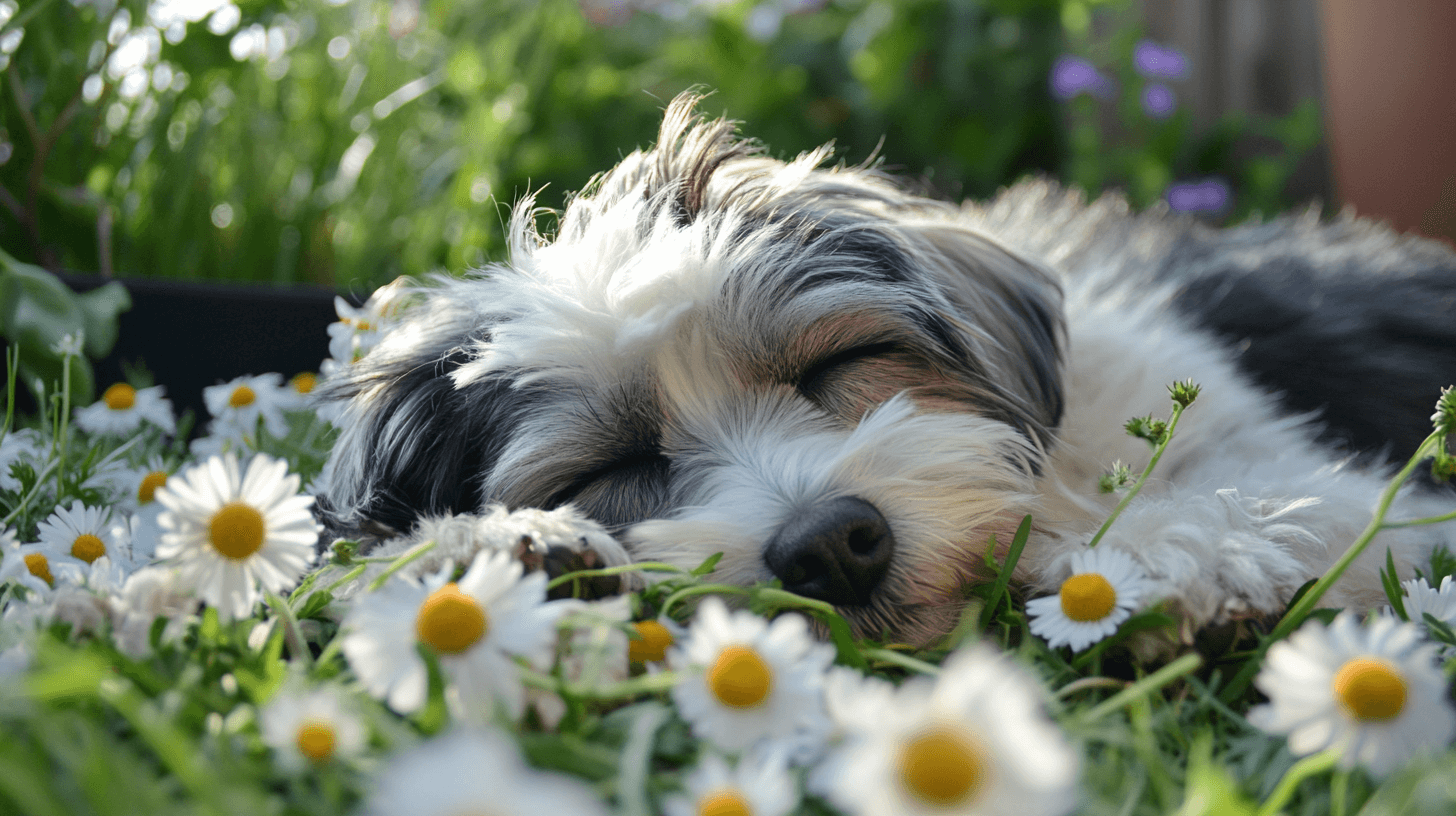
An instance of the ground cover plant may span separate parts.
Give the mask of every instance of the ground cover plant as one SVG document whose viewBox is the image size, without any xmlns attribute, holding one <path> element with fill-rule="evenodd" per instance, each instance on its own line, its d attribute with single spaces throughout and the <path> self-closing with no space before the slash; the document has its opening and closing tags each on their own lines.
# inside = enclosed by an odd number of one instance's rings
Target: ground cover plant
<svg viewBox="0 0 1456 816">
<path fill-rule="evenodd" d="M 1418 580 L 1387 579 L 1388 609 L 1321 610 L 1318 597 L 1383 525 L 1449 522 L 1384 518 L 1393 494 L 1420 466 L 1451 475 L 1446 438 L 1456 424 L 1456 391 L 1440 395 L 1430 436 L 1378 498 L 1372 523 L 1329 574 L 1311 583 L 1270 631 L 1139 660 L 1133 655 L 1175 643 L 1175 624 L 1128 559 L 1092 544 L 1056 595 L 1027 600 L 1008 579 L 1028 528 L 1022 529 L 987 583 L 969 587 L 961 625 L 928 649 L 855 638 L 830 606 L 766 586 L 716 585 L 712 559 L 689 573 L 649 562 L 628 568 L 646 580 L 639 590 L 591 603 L 570 597 L 591 572 L 549 579 L 496 550 L 424 575 L 409 567 L 434 541 L 392 559 L 362 557 L 347 540 L 316 557 L 312 495 L 329 477 L 324 462 L 340 416 L 308 406 L 316 375 L 265 373 L 209 388 L 207 426 L 190 443 L 161 386 L 115 382 L 92 405 L 72 405 L 64 382 L 44 387 L 43 417 L 7 417 L 0 452 L 0 729 L 0 813 L 563 814 L 1238 813 L 1450 813 L 1456 713 L 1449 699 L 1456 643 L 1456 559 L 1440 550 Z M 1171 383 L 1168 416 L 1130 418 L 1127 431 L 1150 442 L 1149 468 L 1109 472 L 1102 487 L 1132 499 L 1169 445 L 1198 386 Z M 324 373 L 366 354 L 390 320 L 384 295 L 356 309 L 340 301 Z M 82 353 L 83 339 L 69 336 L 54 351 L 64 358 Z"/>
</svg>

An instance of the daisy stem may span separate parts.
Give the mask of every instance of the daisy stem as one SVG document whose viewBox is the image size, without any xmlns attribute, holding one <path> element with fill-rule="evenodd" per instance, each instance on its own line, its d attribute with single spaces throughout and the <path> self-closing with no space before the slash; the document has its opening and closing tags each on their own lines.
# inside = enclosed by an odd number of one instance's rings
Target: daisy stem
<svg viewBox="0 0 1456 816">
<path fill-rule="evenodd" d="M 274 592 L 268 591 L 265 596 L 269 605 L 281 619 L 284 626 L 284 639 L 295 659 L 300 660 L 306 670 L 312 665 L 312 656 L 291 606 Z"/>
<path fill-rule="evenodd" d="M 863 650 L 864 658 L 871 660 L 878 660 L 896 665 L 927 676 L 938 676 L 941 672 L 940 667 L 892 650 L 875 648 Z"/>
<path fill-rule="evenodd" d="M 1118 693 L 1083 713 L 1080 718 L 1082 724 L 1090 725 L 1110 713 L 1120 709 L 1133 701 L 1151 693 L 1196 670 L 1202 665 L 1203 659 L 1197 654 L 1187 654 L 1147 676 L 1133 683 Z"/>
<path fill-rule="evenodd" d="M 1419 519 L 1394 522 L 1387 522 L 1382 524 L 1382 529 L 1388 529 L 1426 525 L 1440 523 L 1447 521 L 1456 520 L 1456 510 L 1450 513 Z"/>
<path fill-rule="evenodd" d="M 326 587 L 325 591 L 331 595 L 336 589 L 345 584 L 352 581 L 365 571 L 367 564 L 358 564 L 347 572 L 341 577 Z"/>
<path fill-rule="evenodd" d="M 825 614 L 838 615 L 832 604 L 826 602 L 806 597 L 784 590 L 771 587 L 761 587 L 754 592 L 757 600 L 770 602 L 777 608 L 800 608 L 814 610 Z"/>
<path fill-rule="evenodd" d="M 416 545 L 398 556 L 392 564 L 369 584 L 368 591 L 372 592 L 377 590 L 384 584 L 386 580 L 407 565 L 425 554 L 435 547 L 437 542 L 433 540 L 429 540 Z"/>
<path fill-rule="evenodd" d="M 1182 404 L 1175 402 L 1162 440 L 1157 444 L 1148 463 L 1133 486 L 1129 488 L 1125 495 L 1089 542 L 1088 549 L 1095 547 L 1115 521 L 1140 491 L 1171 441 L 1174 431 L 1185 408 Z"/>
<path fill-rule="evenodd" d="M 670 719 L 667 709 L 660 704 L 648 704 L 641 707 L 631 725 L 628 736 L 618 760 L 618 796 L 623 816 L 647 816 L 653 812 L 650 806 L 650 798 L 647 792 L 649 779 L 651 775 L 654 738 L 660 727 Z"/>
<path fill-rule="evenodd" d="M 644 694 L 666 692 L 677 684 L 679 676 L 676 672 L 663 671 L 655 674 L 643 675 L 623 681 L 594 688 L 582 688 L 570 683 L 567 689 L 578 696 L 598 700 L 620 700 L 636 698 Z"/>
<path fill-rule="evenodd" d="M 1257 811 L 1255 816 L 1274 816 L 1280 812 L 1292 797 L 1300 783 L 1310 777 L 1324 772 L 1333 767 L 1339 756 L 1338 749 L 1332 749 L 1308 756 L 1295 763 L 1282 777 L 1274 790 Z"/>
<path fill-rule="evenodd" d="M 334 657 L 341 650 L 344 637 L 335 636 L 325 647 L 315 661 L 314 665 L 317 667 L 327 666 Z"/>
<path fill-rule="evenodd" d="M 671 594 L 665 599 L 660 614 L 665 618 L 673 606 L 683 598 L 706 594 L 724 594 L 747 595 L 752 591 L 745 587 L 722 584 L 702 584 L 700 585 L 686 587 Z"/>
<path fill-rule="evenodd" d="M 12 342 L 6 351 L 6 390 L 7 398 L 5 418 L 3 428 L 0 428 L 0 443 L 3 443 L 4 437 L 8 435 L 13 425 L 15 398 L 15 388 L 18 371 L 19 355 L 19 342 Z"/>
<path fill-rule="evenodd" d="M 66 353 L 62 355 L 62 381 L 60 415 L 57 419 L 55 428 L 56 434 L 55 444 L 60 466 L 57 472 L 57 495 L 59 496 L 63 490 L 62 482 L 67 451 L 67 433 L 70 409 L 71 360 L 72 354 Z"/>
<path fill-rule="evenodd" d="M 1349 786 L 1351 771 L 1346 769 L 1337 769 L 1334 774 L 1331 785 L 1331 816 L 1345 816 L 1348 808 Z"/>
<path fill-rule="evenodd" d="M 680 567 L 662 562 L 639 562 L 617 566 L 582 570 L 563 574 L 549 581 L 547 585 L 548 590 L 577 579 L 592 577 L 610 576 L 640 571 L 645 571 L 685 573 Z"/>
<path fill-rule="evenodd" d="M 1381 494 L 1372 518 L 1362 532 L 1337 561 L 1288 610 L 1261 644 L 1255 655 L 1247 661 L 1225 689 L 1222 696 L 1229 703 L 1243 693 L 1262 665 L 1262 656 L 1272 644 L 1285 638 L 1305 621 L 1320 599 L 1362 553 L 1377 534 L 1385 527 L 1384 518 L 1403 484 L 1423 461 L 1433 455 L 1443 436 L 1440 432 L 1435 432 L 1424 440 L 1407 463 L 1391 480 Z"/>
</svg>

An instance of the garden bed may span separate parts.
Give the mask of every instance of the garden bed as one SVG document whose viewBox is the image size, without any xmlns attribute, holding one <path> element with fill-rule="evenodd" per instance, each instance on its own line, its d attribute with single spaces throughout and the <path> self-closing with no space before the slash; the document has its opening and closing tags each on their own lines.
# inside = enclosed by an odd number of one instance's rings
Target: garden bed
<svg viewBox="0 0 1456 816">
<path fill-rule="evenodd" d="M 335 429 L 302 400 L 309 381 L 265 372 L 207 386 L 200 395 L 210 423 L 191 443 L 175 438 L 175 410 L 156 390 L 108 382 L 98 403 L 48 414 L 0 440 L 0 509 L 7 513 L 0 569 L 0 764 L 0 812 L 61 813 L 514 814 L 1149 813 L 1451 813 L 1456 715 L 1447 696 L 1456 593 L 1447 579 L 1456 562 L 1440 553 L 1422 583 L 1388 584 L 1398 610 L 1362 619 L 1316 608 L 1322 579 L 1270 635 L 1249 639 L 1244 652 L 1190 652 L 1146 665 L 1131 659 L 1133 639 L 1170 637 L 1175 623 L 1110 551 L 1090 551 L 1078 576 L 1104 575 L 1125 613 L 1091 612 L 1070 578 L 1060 594 L 1028 602 L 1007 582 L 1018 541 L 988 583 L 970 588 L 961 626 L 927 648 L 857 639 L 830 606 L 776 588 L 715 585 L 711 560 L 694 571 L 639 564 L 647 588 L 606 601 L 547 601 L 548 580 L 499 551 L 426 571 L 434 541 L 390 559 L 362 559 L 349 541 L 315 557 L 318 527 L 309 510 Z M 322 336 L 306 351 L 319 298 L 293 295 L 298 317 L 282 318 L 279 300 L 174 286 L 132 289 L 158 345 L 117 344 L 154 355 L 173 346 L 197 374 L 261 359 L 315 361 L 326 353 Z M 332 366 L 368 352 L 386 315 L 347 306 L 327 331 Z M 1448 394 L 1419 458 L 1444 455 L 1456 401 Z M 501 511 L 492 524 L 547 530 L 549 513 Z M 1176 391 L 1165 446 L 1190 391 Z M 193 344 L 179 327 L 185 323 L 215 336 Z M 203 314 L 203 298 L 222 303 L 230 318 Z M 1057 615 L 1096 622 L 1090 629 L 1067 628 Z M 281 356 L 288 337 L 301 338 L 296 358 Z"/>
</svg>

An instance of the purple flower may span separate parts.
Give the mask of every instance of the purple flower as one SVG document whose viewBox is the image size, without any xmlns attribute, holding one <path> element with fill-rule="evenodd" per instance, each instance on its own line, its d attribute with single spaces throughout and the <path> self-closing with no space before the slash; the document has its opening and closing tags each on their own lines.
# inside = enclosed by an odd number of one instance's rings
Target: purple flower
<svg viewBox="0 0 1456 816">
<path fill-rule="evenodd" d="M 1144 88 L 1141 99 L 1144 110 L 1153 118 L 1164 119 L 1171 115 L 1177 106 L 1175 93 L 1165 85 L 1158 83 L 1152 83 Z"/>
<path fill-rule="evenodd" d="M 1149 40 L 1142 40 L 1136 45 L 1134 53 L 1134 64 L 1139 73 L 1147 77 L 1159 77 L 1173 79 L 1185 79 L 1189 72 L 1188 60 L 1176 49 L 1163 47 Z"/>
<path fill-rule="evenodd" d="M 1180 182 L 1169 185 L 1165 193 L 1166 201 L 1173 210 L 1184 212 L 1205 212 L 1216 213 L 1225 210 L 1231 202 L 1232 192 L 1229 182 L 1219 177 L 1211 177 L 1201 181 L 1193 182 Z"/>
<path fill-rule="evenodd" d="M 1058 58 L 1053 67 L 1050 79 L 1051 88 L 1054 95 L 1063 100 L 1068 100 L 1084 92 L 1099 96 L 1106 97 L 1112 95 L 1113 87 L 1112 81 L 1099 72 L 1091 63 L 1079 58 L 1065 55 Z"/>
</svg>

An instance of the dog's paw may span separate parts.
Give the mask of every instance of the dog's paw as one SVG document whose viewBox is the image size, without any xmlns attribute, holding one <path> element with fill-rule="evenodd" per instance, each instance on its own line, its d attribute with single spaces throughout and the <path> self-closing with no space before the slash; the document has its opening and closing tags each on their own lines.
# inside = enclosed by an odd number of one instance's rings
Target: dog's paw
<svg viewBox="0 0 1456 816">
<path fill-rule="evenodd" d="M 549 579 L 580 570 L 625 565 L 631 561 L 625 550 L 605 529 L 568 506 L 548 511 L 532 508 L 511 511 L 497 505 L 484 513 L 436 516 L 421 519 L 410 534 L 386 540 L 369 552 L 370 556 L 395 557 L 425 542 L 435 542 L 428 552 L 408 563 L 399 573 L 407 577 L 418 577 L 439 570 L 446 563 L 467 564 L 482 550 L 507 550 L 529 571 L 544 570 Z M 588 577 L 551 589 L 549 598 L 576 597 L 590 599 L 605 597 L 635 587 L 634 578 L 625 575 Z M 382 565 L 369 569 L 362 581 L 382 571 Z"/>
</svg>

